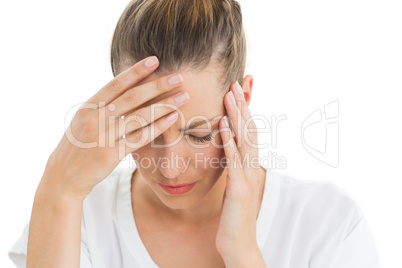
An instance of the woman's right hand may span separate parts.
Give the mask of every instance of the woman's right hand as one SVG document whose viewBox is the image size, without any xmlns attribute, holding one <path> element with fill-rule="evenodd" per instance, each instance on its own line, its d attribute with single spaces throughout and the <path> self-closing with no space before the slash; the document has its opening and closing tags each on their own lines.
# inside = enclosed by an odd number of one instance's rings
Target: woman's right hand
<svg viewBox="0 0 402 268">
<path fill-rule="evenodd" d="M 177 114 L 176 110 L 188 101 L 188 94 L 184 90 L 157 103 L 157 107 L 152 114 L 153 105 L 138 109 L 142 104 L 181 85 L 183 81 L 183 77 L 176 73 L 168 76 L 164 76 L 152 81 L 136 86 L 142 80 L 153 73 L 160 64 L 155 56 L 144 59 L 118 75 L 107 84 L 85 103 L 78 110 L 58 145 L 49 157 L 44 173 L 37 190 L 51 191 L 59 195 L 63 194 L 74 198 L 83 199 L 92 191 L 93 187 L 108 176 L 125 156 L 146 145 L 170 127 L 177 120 L 177 116 L 171 121 L 166 120 L 169 115 Z M 187 99 L 180 103 L 175 102 L 175 98 L 184 93 Z M 147 68 L 145 61 L 156 59 L 155 65 Z M 168 79 L 176 75 L 178 79 L 176 84 L 170 84 Z"/>
</svg>

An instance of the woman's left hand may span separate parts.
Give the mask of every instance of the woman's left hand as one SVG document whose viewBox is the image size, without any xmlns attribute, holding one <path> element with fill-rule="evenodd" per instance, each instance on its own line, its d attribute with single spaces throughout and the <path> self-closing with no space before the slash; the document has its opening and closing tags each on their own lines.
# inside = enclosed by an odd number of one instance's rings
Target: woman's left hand
<svg viewBox="0 0 402 268">
<path fill-rule="evenodd" d="M 227 113 L 231 121 L 235 135 L 234 137 L 224 118 L 221 119 L 220 126 L 220 133 L 224 147 L 228 171 L 226 181 L 226 188 L 223 199 L 223 204 L 220 222 L 217 233 L 216 240 L 216 247 L 224 260 L 227 267 L 245 267 L 241 264 L 246 264 L 246 267 L 266 267 L 256 240 L 256 221 L 259 210 L 259 195 L 263 182 L 262 178 L 258 178 L 261 173 L 261 168 L 259 164 L 256 126 L 252 119 L 250 111 L 244 97 L 243 91 L 238 83 L 232 83 L 231 90 L 224 96 L 224 102 Z"/>
</svg>

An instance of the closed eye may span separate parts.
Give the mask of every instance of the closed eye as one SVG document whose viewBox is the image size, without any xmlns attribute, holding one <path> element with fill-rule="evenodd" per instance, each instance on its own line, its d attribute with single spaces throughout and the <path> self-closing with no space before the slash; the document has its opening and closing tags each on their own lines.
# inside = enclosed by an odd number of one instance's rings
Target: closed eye
<svg viewBox="0 0 402 268">
<path fill-rule="evenodd" d="M 212 139 L 212 134 L 210 134 L 206 136 L 200 137 L 189 134 L 188 134 L 194 141 L 204 143 L 208 141 L 211 141 Z"/>
</svg>

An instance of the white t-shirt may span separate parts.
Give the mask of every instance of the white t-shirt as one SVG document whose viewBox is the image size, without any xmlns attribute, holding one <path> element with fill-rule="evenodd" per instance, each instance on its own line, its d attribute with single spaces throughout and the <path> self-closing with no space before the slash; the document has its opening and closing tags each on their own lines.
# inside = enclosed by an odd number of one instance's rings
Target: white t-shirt
<svg viewBox="0 0 402 268">
<path fill-rule="evenodd" d="M 267 170 L 267 173 L 262 203 L 256 224 L 257 242 L 268 268 L 380 268 L 376 245 L 361 208 L 349 195 L 333 183 L 313 181 L 303 181 L 287 175 L 280 174 L 272 170 Z M 128 168 L 117 166 L 107 178 L 95 186 L 83 203 L 81 243 L 81 268 L 152 267 L 158 267 L 151 258 L 139 236 L 132 211 L 131 194 L 131 177 L 136 167 Z M 9 257 L 19 267 L 26 267 L 26 258 L 29 221 L 22 234 L 9 251 Z"/>
</svg>

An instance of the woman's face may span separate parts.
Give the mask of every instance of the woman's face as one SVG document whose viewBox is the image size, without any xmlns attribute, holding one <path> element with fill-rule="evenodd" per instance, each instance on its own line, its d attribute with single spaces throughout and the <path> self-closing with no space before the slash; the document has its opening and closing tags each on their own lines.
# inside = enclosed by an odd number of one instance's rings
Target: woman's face
<svg viewBox="0 0 402 268">
<path fill-rule="evenodd" d="M 179 117 L 175 124 L 150 143 L 132 153 L 134 159 L 142 181 L 146 183 L 150 190 L 168 207 L 175 209 L 188 209 L 197 205 L 214 187 L 216 183 L 222 176 L 225 169 L 224 151 L 222 146 L 222 142 L 219 132 L 219 121 L 226 113 L 221 92 L 224 90 L 215 77 L 214 70 L 208 68 L 202 72 L 178 72 L 183 76 L 184 80 L 181 86 L 161 95 L 139 107 L 141 108 L 157 102 L 182 90 L 186 90 L 190 97 L 189 101 L 178 109 Z M 188 184 L 196 182 L 189 192 L 172 194 L 172 190 L 166 190 L 158 183 L 170 185 Z M 153 80 L 158 77 L 153 74 L 139 83 L 142 84 Z M 197 121 L 202 122 L 191 129 L 186 129 Z"/>
</svg>

